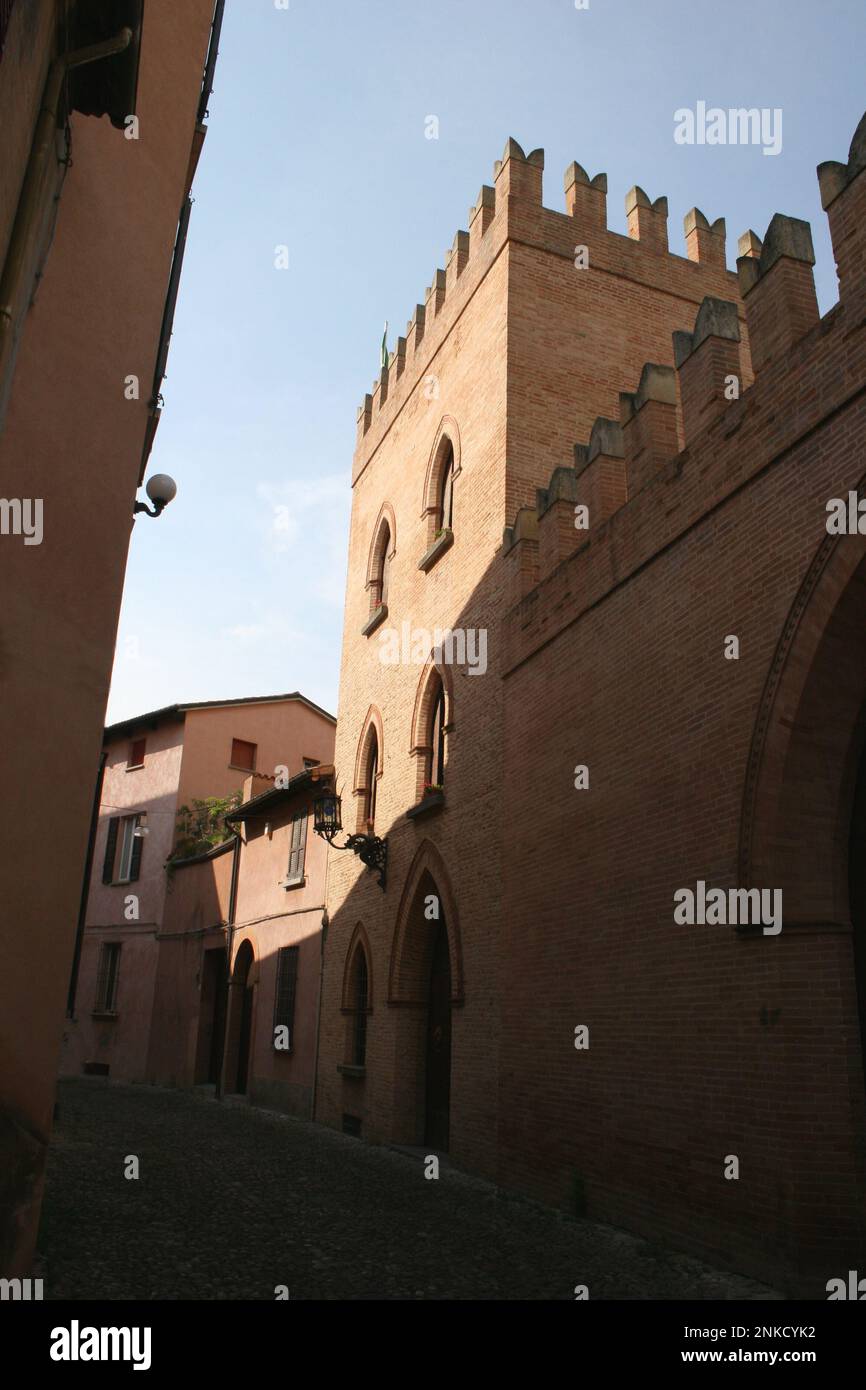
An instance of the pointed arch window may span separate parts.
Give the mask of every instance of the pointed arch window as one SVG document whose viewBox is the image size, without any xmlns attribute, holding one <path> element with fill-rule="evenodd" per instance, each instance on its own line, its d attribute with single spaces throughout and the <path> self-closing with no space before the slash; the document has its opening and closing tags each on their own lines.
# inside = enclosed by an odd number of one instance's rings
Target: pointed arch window
<svg viewBox="0 0 866 1390">
<path fill-rule="evenodd" d="M 443 464 L 439 496 L 439 508 L 438 527 L 439 531 L 453 530 L 453 501 L 454 479 L 454 462 L 453 447 L 449 444 L 448 451 Z"/>
<path fill-rule="evenodd" d="M 375 825 L 377 790 L 379 767 L 379 750 L 376 730 L 372 727 L 370 738 L 365 779 L 365 794 L 364 819 L 369 833 L 373 833 Z"/>
<path fill-rule="evenodd" d="M 382 605 L 387 606 L 388 602 L 389 579 L 391 555 L 391 540 L 390 529 L 386 523 L 383 528 L 383 534 L 381 544 L 382 548 L 377 577 L 377 586 L 378 592 L 373 598 L 378 600 L 376 607 Z"/>
<path fill-rule="evenodd" d="M 444 786 L 445 754 L 445 698 L 443 686 L 440 679 L 435 693 L 431 716 L 430 759 L 428 784 L 440 788 Z"/>
<path fill-rule="evenodd" d="M 363 1067 L 366 1061 L 367 1019 L 368 1007 L 368 971 L 366 955 L 363 948 L 359 945 L 356 951 L 352 999 L 354 1011 L 352 1034 L 351 1060 L 353 1065 Z"/>
<path fill-rule="evenodd" d="M 426 549 L 418 563 L 418 568 L 425 572 L 429 571 L 454 543 L 455 501 L 455 484 L 461 472 L 461 449 L 459 432 L 455 420 L 449 416 L 441 422 L 435 438 L 425 478 L 423 515 L 426 521 Z"/>
<path fill-rule="evenodd" d="M 396 523 L 393 510 L 389 502 L 384 502 L 373 531 L 367 567 L 366 588 L 369 595 L 369 614 L 361 630 L 363 636 L 370 636 L 387 616 L 390 588 L 391 568 L 396 546 Z"/>
</svg>

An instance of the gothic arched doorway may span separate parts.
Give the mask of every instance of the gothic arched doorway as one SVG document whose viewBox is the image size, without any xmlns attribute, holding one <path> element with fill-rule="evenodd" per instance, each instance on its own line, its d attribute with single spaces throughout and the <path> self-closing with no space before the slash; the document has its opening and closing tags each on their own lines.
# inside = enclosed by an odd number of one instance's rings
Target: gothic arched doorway
<svg viewBox="0 0 866 1390">
<path fill-rule="evenodd" d="M 395 1072 L 393 1137 L 399 1142 L 415 1145 L 424 1144 L 432 1151 L 447 1151 L 451 1140 L 452 1017 L 454 1005 L 462 1004 L 462 967 L 456 905 L 445 866 L 434 846 L 427 840 L 421 845 L 407 876 L 397 917 L 390 967 L 388 1004 L 395 1010 Z"/>
<path fill-rule="evenodd" d="M 230 1033 L 227 1051 L 227 1066 L 226 1079 L 227 1089 L 236 1094 L 246 1094 L 248 1085 L 254 1014 L 254 998 L 255 984 L 252 971 L 255 958 L 251 943 L 246 939 L 238 949 L 232 974 L 230 1012 Z"/>
<path fill-rule="evenodd" d="M 428 995 L 425 1071 L 425 1120 L 424 1143 L 435 1150 L 447 1150 L 449 1142 L 450 1116 L 451 1036 L 451 976 L 447 933 L 444 921 L 439 921 L 432 949 Z"/>
<path fill-rule="evenodd" d="M 864 1077 L 866 1077 L 866 746 L 860 758 L 851 819 L 849 846 L 849 882 L 850 904 L 853 938 L 854 971 L 859 1015 L 860 1040 Z M 862 716 L 866 722 L 866 707 Z"/>
</svg>

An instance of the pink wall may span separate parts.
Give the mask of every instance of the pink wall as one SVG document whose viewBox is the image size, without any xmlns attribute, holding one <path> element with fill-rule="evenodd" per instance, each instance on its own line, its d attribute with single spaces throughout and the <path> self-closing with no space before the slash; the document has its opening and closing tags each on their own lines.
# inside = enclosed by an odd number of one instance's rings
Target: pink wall
<svg viewBox="0 0 866 1390">
<path fill-rule="evenodd" d="M 204 951 L 217 949 L 224 958 L 226 933 L 222 926 L 228 918 L 233 849 L 174 870 L 166 897 L 162 931 L 158 944 L 159 956 L 147 1067 L 147 1079 L 161 1085 L 188 1087 L 205 1078 L 195 1076 L 200 1027 L 208 1027 L 208 1020 L 201 1021 Z"/>
<path fill-rule="evenodd" d="M 246 823 L 246 840 L 241 849 L 235 928 L 232 953 L 233 966 L 243 942 L 248 941 L 256 958 L 250 978 L 255 982 L 255 1004 L 248 1092 L 253 1102 L 305 1116 L 310 1114 L 314 1073 L 322 923 L 327 845 L 312 831 L 312 818 L 308 819 L 304 886 L 287 888 L 280 885 L 287 873 L 292 815 L 311 803 L 312 791 L 307 789 L 272 811 Z M 273 1022 L 278 948 L 295 945 L 300 947 L 291 1055 L 274 1049 Z M 232 1089 L 232 1043 L 227 1054 L 226 1089 Z"/>
<path fill-rule="evenodd" d="M 91 813 L 148 406 L 179 212 L 184 196 L 213 7 L 212 0 L 148 0 L 140 57 L 138 110 L 145 139 L 130 141 L 106 119 L 71 115 L 72 159 L 59 204 L 56 232 L 36 297 L 24 323 L 0 449 L 4 497 L 44 500 L 43 543 L 25 547 L 21 537 L 5 536 L 0 547 L 0 580 L 3 592 L 3 698 L 0 704 L 0 746 L 3 750 L 5 806 L 0 894 L 12 930 L 5 941 L 0 1018 L 0 1109 L 8 1140 L 10 1210 L 0 1220 L 0 1267 L 6 1275 L 27 1271 L 33 1250 Z M 30 148 L 35 107 L 31 94 L 47 67 L 45 50 L 33 51 L 29 95 L 14 118 L 30 128 L 3 135 L 3 154 Z M 19 38 L 36 11 L 20 2 L 12 10 L 1 84 Z M 123 376 L 137 373 L 143 385 L 139 402 L 124 399 Z"/>
<path fill-rule="evenodd" d="M 61 1074 L 78 1074 L 90 1061 L 109 1063 L 111 1079 L 123 1081 L 157 1080 L 172 1085 L 194 1085 L 202 979 L 202 952 L 215 938 L 203 934 L 227 919 L 231 854 L 174 871 L 169 880 L 164 867 L 174 845 L 177 809 L 190 801 L 242 789 L 248 773 L 229 764 L 234 737 L 257 744 L 257 768 L 271 772 L 282 762 L 293 775 L 302 769 L 304 756 L 330 761 L 334 743 L 334 722 L 298 699 L 187 710 L 183 718 L 164 717 L 155 728 L 145 720 L 108 744 L 74 1020 L 66 1022 L 61 1058 Z M 110 818 L 146 810 L 148 834 L 143 845 L 139 879 L 135 883 L 106 885 L 101 882 Z M 99 964 L 98 941 L 121 942 L 121 983 L 134 969 L 135 999 L 129 997 L 114 1021 L 92 1018 Z M 276 907 L 256 909 L 257 893 L 264 902 L 272 883 L 253 884 L 254 874 L 267 871 L 254 858 L 244 890 L 253 916 L 286 911 L 286 890 L 279 890 Z M 137 769 L 127 767 L 133 741 L 146 738 L 144 765 Z M 309 862 L 324 879 L 321 846 L 317 840 Z M 138 922 L 125 917 L 129 896 L 138 898 Z M 293 906 L 306 905 L 311 889 L 293 890 Z M 196 945 L 177 940 L 177 933 L 192 934 Z M 120 863 L 120 834 L 114 862 Z"/>
<path fill-rule="evenodd" d="M 177 786 L 183 751 L 183 722 L 168 719 L 154 729 L 145 725 L 107 744 L 107 756 L 95 845 L 85 932 L 77 986 L 75 1016 L 65 1024 L 60 1064 L 61 1075 L 76 1074 L 89 1062 L 109 1063 L 112 1080 L 144 1080 L 156 968 L 156 936 L 162 920 L 166 888 L 165 862 L 171 853 L 174 837 Z M 110 818 L 146 811 L 148 833 L 143 842 L 139 880 L 124 884 L 105 885 L 101 882 Z M 99 943 L 111 940 L 122 944 L 120 986 L 126 1002 L 118 1001 L 118 1017 L 113 1020 L 94 1020 L 92 1014 L 97 986 Z M 127 769 L 132 738 L 147 738 L 144 765 L 137 769 Z M 138 921 L 126 917 L 132 895 L 138 900 Z M 119 872 L 122 830 L 115 846 L 115 873 Z"/>
<path fill-rule="evenodd" d="M 179 721 L 165 721 L 155 729 L 143 726 L 130 737 L 115 739 L 108 746 L 87 913 L 87 926 L 124 922 L 124 901 L 127 894 L 134 893 L 139 897 L 139 922 L 158 926 L 162 919 L 166 880 L 164 865 L 171 853 L 175 835 L 178 784 L 184 750 L 184 724 Z M 139 881 L 122 887 L 102 884 L 103 863 L 110 818 L 146 811 L 148 834 L 143 845 Z M 139 769 L 127 769 L 132 738 L 146 738 L 145 764 Z M 120 856 L 120 842 L 118 838 L 116 864 Z"/>
<path fill-rule="evenodd" d="M 300 700 L 269 703 L 243 704 L 188 711 L 179 804 L 208 795 L 223 796 L 242 787 L 246 774 L 230 767 L 232 740 L 236 738 L 257 744 L 256 770 L 274 776 L 277 765 L 287 765 L 291 777 L 302 770 L 304 757 L 318 758 L 323 763 L 331 761 L 334 746 L 335 723 Z"/>
</svg>

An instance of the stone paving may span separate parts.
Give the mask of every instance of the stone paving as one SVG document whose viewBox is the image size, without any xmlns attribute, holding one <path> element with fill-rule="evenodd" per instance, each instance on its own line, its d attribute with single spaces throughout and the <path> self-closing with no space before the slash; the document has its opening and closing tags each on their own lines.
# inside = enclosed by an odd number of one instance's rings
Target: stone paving
<svg viewBox="0 0 866 1390">
<path fill-rule="evenodd" d="M 358 1299 L 573 1300 L 575 1285 L 587 1285 L 590 1299 L 692 1299 L 773 1298 L 773 1292 L 744 1277 L 719 1271 L 609 1227 L 573 1219 L 444 1166 L 438 1180 L 425 1180 L 423 1157 L 365 1143 L 319 1126 L 244 1105 L 224 1104 L 196 1094 L 83 1079 L 62 1082 L 39 1239 L 47 1297 L 55 1299 L 178 1299 L 273 1300 L 277 1286 L 287 1286 L 290 1299 Z M 139 1179 L 123 1177 L 128 1155 L 139 1158 Z"/>
</svg>

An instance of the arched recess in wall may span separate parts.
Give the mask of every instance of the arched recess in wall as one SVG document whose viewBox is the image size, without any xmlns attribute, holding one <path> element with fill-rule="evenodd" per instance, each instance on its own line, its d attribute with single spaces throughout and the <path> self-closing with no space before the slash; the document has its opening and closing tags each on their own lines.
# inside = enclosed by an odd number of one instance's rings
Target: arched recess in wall
<svg viewBox="0 0 866 1390">
<path fill-rule="evenodd" d="M 866 739 L 866 541 L 857 535 L 823 539 L 788 615 L 770 667 L 757 714 L 746 772 L 740 830 L 738 878 L 743 887 L 782 889 L 785 929 L 804 927 L 851 932 L 849 897 L 849 836 L 857 772 Z"/>
<path fill-rule="evenodd" d="M 429 457 L 425 478 L 422 508 L 422 517 L 425 521 L 426 545 L 428 549 L 433 544 L 436 533 L 442 526 L 442 506 L 443 476 L 446 468 L 450 466 L 452 485 L 461 473 L 461 445 L 459 428 L 456 419 L 450 415 L 445 415 L 440 421 Z"/>
<path fill-rule="evenodd" d="M 371 617 L 383 604 L 387 606 L 388 571 L 396 551 L 396 520 L 393 506 L 386 500 L 382 505 L 373 530 L 368 558 L 366 577 L 366 588 L 369 595 L 369 608 Z"/>
<path fill-rule="evenodd" d="M 454 694 L 453 671 L 451 663 L 443 661 L 437 662 L 432 653 L 423 669 L 417 686 L 412 718 L 410 748 L 410 755 L 415 761 L 415 793 L 416 801 L 421 799 L 425 782 L 428 776 L 430 761 L 433 750 L 433 712 L 440 690 L 444 698 L 444 729 L 447 761 L 448 740 L 454 729 Z"/>
<path fill-rule="evenodd" d="M 245 929 L 235 937 L 235 948 L 232 966 L 232 982 L 242 977 L 251 986 L 257 984 L 259 980 L 259 972 L 260 952 L 254 931 Z"/>
<path fill-rule="evenodd" d="M 413 928 L 417 895 L 425 880 L 431 880 L 440 899 L 440 913 L 447 929 L 452 1005 L 462 1005 L 464 993 L 461 932 L 456 901 L 448 872 L 441 854 L 432 841 L 425 839 L 418 848 L 407 874 L 397 913 L 389 971 L 388 1005 L 407 1005 L 426 1006 L 428 1000 L 429 962 Z"/>
<path fill-rule="evenodd" d="M 376 818 L 369 815 L 378 797 L 378 785 L 384 772 L 384 741 L 382 716 L 377 706 L 371 705 L 368 710 L 357 745 L 353 787 L 356 809 L 356 833 L 365 833 L 368 820 Z"/>
<path fill-rule="evenodd" d="M 367 1000 L 368 1010 L 372 1009 L 374 996 L 372 954 L 368 936 L 362 923 L 358 922 L 353 931 L 345 957 L 341 997 L 341 1008 L 344 1013 L 354 1012 L 356 1007 L 355 986 L 355 978 L 356 954 L 359 949 L 363 951 L 366 960 Z"/>
</svg>

